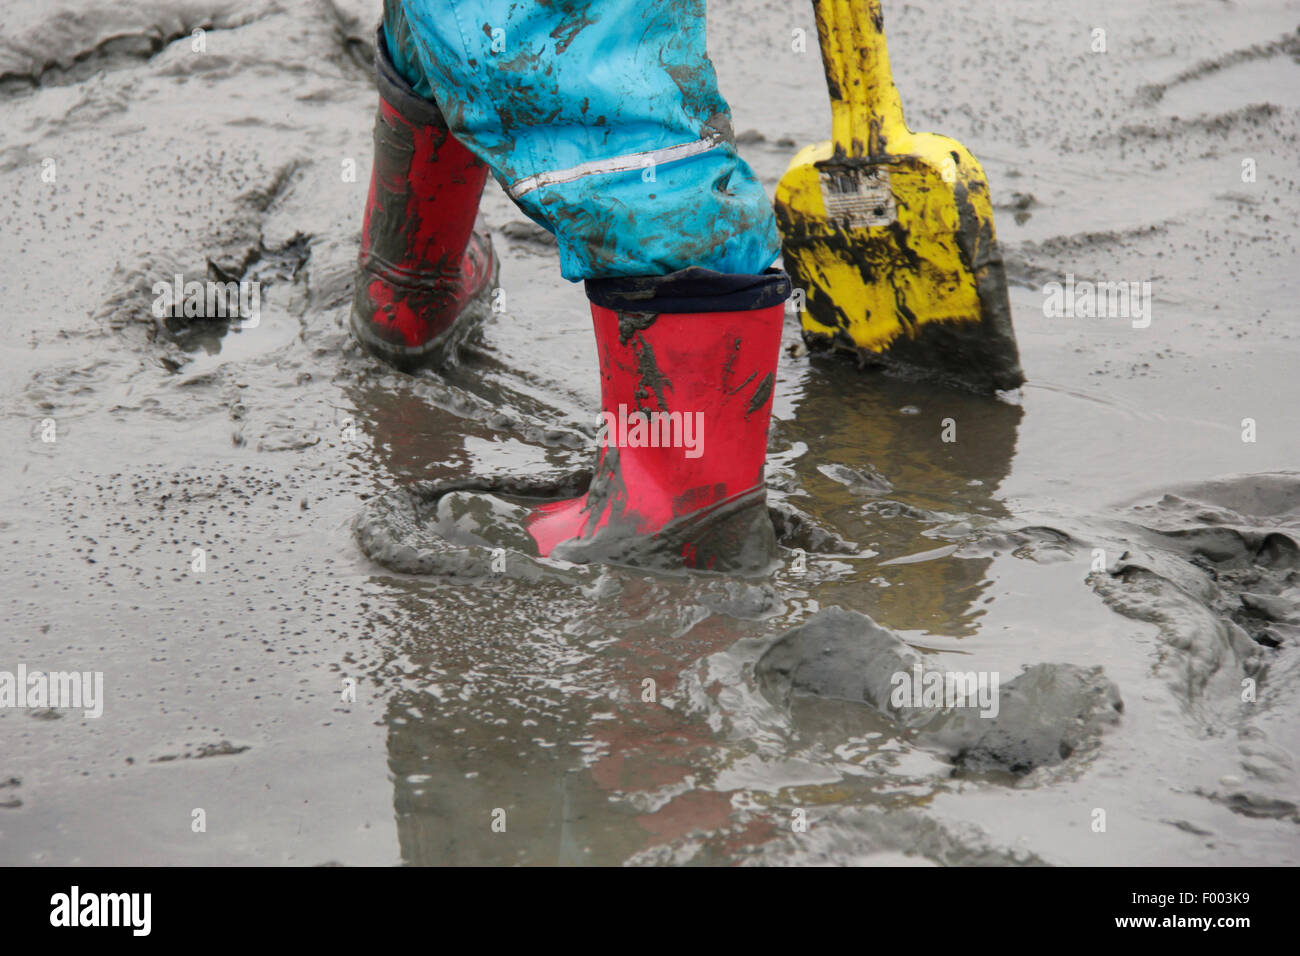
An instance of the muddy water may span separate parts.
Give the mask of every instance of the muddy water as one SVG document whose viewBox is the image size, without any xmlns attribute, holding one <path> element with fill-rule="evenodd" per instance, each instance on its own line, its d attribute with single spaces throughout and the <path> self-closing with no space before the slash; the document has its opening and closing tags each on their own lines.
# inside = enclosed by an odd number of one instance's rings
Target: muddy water
<svg viewBox="0 0 1300 956">
<path fill-rule="evenodd" d="M 560 280 L 554 251 L 491 185 L 483 211 L 501 253 L 508 308 L 446 377 L 404 377 L 355 352 L 343 330 L 370 156 L 369 5 L 156 2 L 131 6 L 15 0 L 0 15 L 0 305 L 2 669 L 102 670 L 105 714 L 0 708 L 0 861 L 7 863 L 870 862 L 879 863 L 1296 863 L 1300 494 L 1297 377 L 1296 2 L 1153 4 L 886 4 L 893 62 L 911 125 L 966 141 L 991 175 L 1028 385 L 1015 403 L 972 399 L 787 354 L 777 387 L 770 481 L 779 496 L 854 544 L 758 581 L 671 580 L 612 570 L 578 581 L 447 581 L 389 573 L 361 556 L 351 526 L 364 501 L 411 480 L 485 473 L 541 474 L 585 465 L 598 387 L 583 294 Z M 974 766 L 852 689 L 808 678 L 787 701 L 760 678 L 774 645 L 799 646 L 818 611 L 836 606 L 870 616 L 887 646 L 919 652 L 929 668 L 998 672 L 1009 682 L 1026 667 L 1096 669 L 1123 703 L 1115 721 L 1091 722 L 1051 687 L 1032 699 L 1070 730 L 1069 752 L 1021 766 Z M 771 189 L 794 149 L 829 130 L 817 52 L 792 49 L 814 30 L 807 10 L 727 0 L 711 8 L 712 48 L 747 156 Z M 206 277 L 210 269 L 263 281 L 257 328 L 160 326 L 150 312 L 153 282 Z M 1152 321 L 1044 318 L 1044 282 L 1075 279 L 1152 282 Z M 1094 27 L 1106 30 L 1106 52 L 1091 52 Z"/>
</svg>

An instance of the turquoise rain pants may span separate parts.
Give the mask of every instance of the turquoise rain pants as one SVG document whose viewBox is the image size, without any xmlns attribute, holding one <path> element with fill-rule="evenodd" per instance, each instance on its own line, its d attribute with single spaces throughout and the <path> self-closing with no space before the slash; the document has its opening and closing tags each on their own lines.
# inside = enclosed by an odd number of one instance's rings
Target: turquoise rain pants
<svg viewBox="0 0 1300 956">
<path fill-rule="evenodd" d="M 486 162 L 498 181 L 525 214 L 557 236 L 563 275 L 569 279 L 664 275 L 693 265 L 732 274 L 759 274 L 774 262 L 780 245 L 770 202 L 752 170 L 737 154 L 728 106 L 718 90 L 715 72 L 705 49 L 705 1 L 695 0 L 385 0 L 385 31 L 392 62 L 417 93 L 437 103 L 455 137 Z"/>
</svg>

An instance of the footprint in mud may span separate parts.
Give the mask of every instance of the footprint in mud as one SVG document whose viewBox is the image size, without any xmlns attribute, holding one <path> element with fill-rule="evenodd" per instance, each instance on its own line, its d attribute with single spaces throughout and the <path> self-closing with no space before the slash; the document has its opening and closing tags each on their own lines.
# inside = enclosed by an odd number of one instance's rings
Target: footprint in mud
<svg viewBox="0 0 1300 956">
<path fill-rule="evenodd" d="M 1094 590 L 1119 614 L 1155 625 L 1167 647 L 1174 649 L 1170 682 L 1192 714 L 1209 727 L 1236 730 L 1242 775 L 1224 775 L 1216 788 L 1197 788 L 1197 792 L 1243 816 L 1300 819 L 1295 792 L 1300 779 L 1289 751 L 1270 740 L 1263 727 L 1272 724 L 1281 740 L 1294 736 L 1300 618 L 1300 473 L 1276 473 L 1228 477 L 1183 487 L 1130 508 L 1138 523 L 1128 525 L 1134 545 L 1109 572 L 1089 575 Z"/>
<path fill-rule="evenodd" d="M 466 478 L 424 482 L 392 490 L 368 501 L 354 522 L 354 532 L 362 551 L 374 562 L 397 573 L 437 576 L 452 579 L 482 579 L 499 576 L 526 581 L 548 581 L 589 584 L 599 569 L 555 563 L 533 557 L 522 524 L 525 508 L 520 501 L 572 498 L 582 494 L 591 480 L 590 472 L 577 471 L 566 475 L 524 478 L 500 477 Z"/>
<path fill-rule="evenodd" d="M 1093 563 L 1085 581 L 1109 608 L 1125 618 L 1154 626 L 1160 644 L 1150 669 L 1162 680 L 1189 725 L 1210 736 L 1237 735 L 1241 774 L 1222 775 L 1216 787 L 1193 787 L 1194 791 L 1244 816 L 1300 819 L 1294 793 L 1300 780 L 1292 754 L 1273 740 L 1293 740 L 1300 634 L 1300 473 L 1283 472 L 1232 476 L 1176 488 L 1129 504 L 1118 517 L 1093 517 L 1071 523 L 1068 530 L 1041 525 L 1005 530 L 961 531 L 958 557 L 1006 552 L 1041 564 L 1087 559 Z"/>
<path fill-rule="evenodd" d="M 1300 474 L 1278 473 L 1220 479 L 1171 491 L 1153 503 L 1135 505 L 1132 510 L 1142 524 L 1144 542 L 1179 556 L 1185 564 L 1182 576 L 1173 578 L 1174 583 L 1194 594 L 1203 594 L 1212 608 L 1245 631 L 1257 643 L 1267 647 L 1294 646 L 1300 636 L 1300 510 Z M 1111 574 L 1143 565 L 1143 554 L 1136 552 L 1123 558 L 1124 566 Z"/>
<path fill-rule="evenodd" d="M 1088 582 L 1107 605 L 1124 616 L 1156 625 L 1164 642 L 1178 653 L 1162 666 L 1185 704 L 1223 710 L 1240 704 L 1243 686 L 1266 682 L 1270 667 L 1294 654 L 1300 627 L 1300 475 L 1282 473 L 1225 478 L 1164 493 L 1157 501 L 1133 505 L 1128 513 L 1135 518 L 1117 526 L 1127 546 L 1112 567 L 1089 574 Z"/>
<path fill-rule="evenodd" d="M 496 577 L 526 581 L 547 581 L 589 585 L 600 573 L 600 567 L 536 557 L 534 544 L 524 528 L 524 519 L 538 504 L 577 497 L 585 493 L 593 477 L 590 471 L 578 470 L 564 474 L 520 477 L 470 477 L 421 482 L 392 490 L 369 500 L 352 525 L 361 550 L 374 562 L 397 573 L 437 576 L 454 579 L 481 579 Z M 788 502 L 778 499 L 769 504 L 768 513 L 780 547 L 806 554 L 845 555 L 858 548 Z"/>
</svg>

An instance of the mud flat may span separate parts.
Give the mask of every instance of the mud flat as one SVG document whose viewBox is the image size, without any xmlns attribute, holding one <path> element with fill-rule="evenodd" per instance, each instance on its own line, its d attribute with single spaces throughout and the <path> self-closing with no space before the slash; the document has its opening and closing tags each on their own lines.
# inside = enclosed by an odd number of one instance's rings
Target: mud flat
<svg viewBox="0 0 1300 956">
<path fill-rule="evenodd" d="M 554 250 L 491 184 L 482 211 L 500 254 L 507 305 L 443 376 L 402 376 L 356 352 L 344 330 L 369 165 L 371 3 L 7 2 L 0 18 L 0 440 L 0 595 L 5 611 L 0 666 L 103 672 L 104 714 L 0 707 L 0 863 L 548 863 L 1293 864 L 1297 861 L 1300 428 L 1296 49 L 1300 4 L 1136 3 L 1100 14 L 1047 3 L 885 5 L 893 62 L 911 123 L 966 142 L 990 174 L 1028 384 L 1014 401 L 982 401 L 806 358 L 791 315 L 775 397 L 768 477 L 788 560 L 763 580 L 670 579 L 614 568 L 569 577 L 433 576 L 370 561 L 355 538 L 356 517 L 401 488 L 507 473 L 536 481 L 589 467 L 599 387 L 584 294 L 560 280 Z M 815 47 L 798 52 L 795 30 L 815 37 L 809 12 L 782 2 L 713 2 L 712 49 L 746 157 L 771 189 L 797 146 L 826 136 L 829 118 Z M 1000 674 L 999 716 L 892 709 L 879 680 L 920 663 L 922 672 Z M 261 282 L 257 326 L 155 318 L 153 285 L 174 278 Z M 1046 285 L 1074 281 L 1151 283 L 1150 321 L 1045 315 Z"/>
</svg>

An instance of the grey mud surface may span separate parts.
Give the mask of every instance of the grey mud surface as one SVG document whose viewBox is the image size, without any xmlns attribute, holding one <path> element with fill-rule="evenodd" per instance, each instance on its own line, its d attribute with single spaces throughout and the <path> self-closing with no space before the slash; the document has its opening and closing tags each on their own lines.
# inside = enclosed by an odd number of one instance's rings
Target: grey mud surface
<svg viewBox="0 0 1300 956">
<path fill-rule="evenodd" d="M 104 671 L 105 715 L 0 708 L 0 863 L 730 863 L 1293 864 L 1300 860 L 1296 755 L 1300 748 L 1300 409 L 1296 162 L 1300 107 L 1296 2 L 885 3 L 895 69 L 911 125 L 965 141 L 990 173 L 1028 385 L 1017 402 L 982 401 L 787 354 L 777 383 L 769 478 L 776 495 L 855 545 L 814 551 L 762 581 L 672 580 L 613 570 L 573 580 L 438 580 L 389 572 L 362 557 L 351 526 L 366 500 L 407 482 L 494 473 L 552 474 L 587 466 L 598 384 L 583 291 L 560 280 L 554 249 L 490 183 L 483 214 L 500 252 L 507 306 L 446 378 L 400 376 L 355 351 L 344 330 L 370 155 L 369 39 L 378 4 L 6 0 L 0 15 L 0 438 L 0 666 Z M 999 672 L 1025 702 L 1001 739 L 939 738 L 819 678 L 782 689 L 770 649 L 829 607 L 845 609 L 831 645 L 852 662 L 868 636 L 929 668 Z M 797 146 L 827 136 L 829 117 L 816 49 L 791 50 L 794 29 L 815 38 L 809 10 L 783 1 L 713 3 L 711 45 L 744 151 L 771 189 Z M 210 263 L 264 282 L 257 329 L 160 328 L 149 313 L 154 281 L 205 276 Z M 1043 318 L 1043 285 L 1065 277 L 1153 283 L 1153 322 Z M 1089 51 L 1092 28 L 1107 30 L 1107 53 Z M 206 52 L 192 51 L 193 28 L 206 28 Z"/>
</svg>

